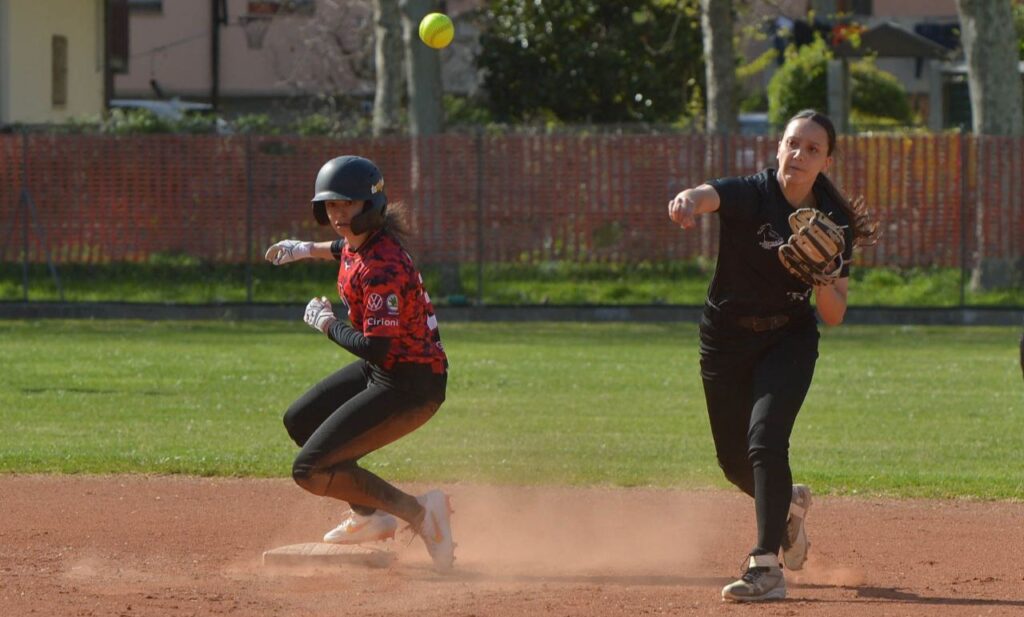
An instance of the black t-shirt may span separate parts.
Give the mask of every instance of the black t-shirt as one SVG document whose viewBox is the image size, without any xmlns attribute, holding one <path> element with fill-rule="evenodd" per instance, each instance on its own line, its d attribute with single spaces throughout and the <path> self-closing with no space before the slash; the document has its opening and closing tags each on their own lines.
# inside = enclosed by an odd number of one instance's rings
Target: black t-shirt
<svg viewBox="0 0 1024 617">
<path fill-rule="evenodd" d="M 786 242 L 791 234 L 787 217 L 795 210 L 785 198 L 778 183 L 775 169 L 767 169 L 756 175 L 718 179 L 708 182 L 720 196 L 720 245 L 716 269 L 708 291 L 708 302 L 721 310 L 740 315 L 766 315 L 810 309 L 809 300 L 812 289 L 788 273 L 779 260 L 778 247 Z M 813 189 L 817 207 L 838 225 L 845 226 L 846 249 L 843 254 L 844 263 L 840 276 L 848 277 L 853 243 L 853 237 L 846 211 L 817 186 Z"/>
</svg>

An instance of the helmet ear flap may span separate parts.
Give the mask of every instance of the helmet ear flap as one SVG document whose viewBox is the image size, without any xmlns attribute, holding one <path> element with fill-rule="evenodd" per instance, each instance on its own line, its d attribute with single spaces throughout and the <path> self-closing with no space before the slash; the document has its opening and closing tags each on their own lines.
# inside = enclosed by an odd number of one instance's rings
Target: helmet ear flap
<svg viewBox="0 0 1024 617">
<path fill-rule="evenodd" d="M 327 215 L 325 202 L 319 201 L 314 201 L 312 204 L 314 216 L 318 224 L 324 226 L 328 225 L 330 221 Z"/>
<path fill-rule="evenodd" d="M 386 209 L 387 202 L 381 193 L 373 199 L 364 202 L 363 210 L 351 220 L 350 225 L 352 232 L 358 235 L 371 231 L 374 231 L 383 227 L 385 220 L 384 214 Z"/>
</svg>

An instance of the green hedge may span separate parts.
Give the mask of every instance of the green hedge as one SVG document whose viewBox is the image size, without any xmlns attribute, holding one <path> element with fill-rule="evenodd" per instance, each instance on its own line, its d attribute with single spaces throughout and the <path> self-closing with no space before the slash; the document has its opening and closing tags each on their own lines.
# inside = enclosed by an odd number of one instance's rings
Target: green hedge
<svg viewBox="0 0 1024 617">
<path fill-rule="evenodd" d="M 66 301 L 78 302 L 138 302 L 201 303 L 246 302 L 250 275 L 254 302 L 303 302 L 312 296 L 334 294 L 337 265 L 332 262 L 309 262 L 285 268 L 265 264 L 214 264 L 185 256 L 165 255 L 144 263 L 64 264 L 58 269 Z M 715 265 L 708 259 L 685 261 L 618 264 L 551 261 L 532 264 L 487 263 L 482 270 L 484 304 L 563 305 L 598 304 L 662 305 L 667 304 L 702 305 Z M 855 267 L 851 275 L 850 306 L 959 306 L 964 273 L 958 268 L 913 268 Z M 475 264 L 467 263 L 452 271 L 422 263 L 425 284 L 436 304 L 458 305 L 477 300 L 479 273 Z M 1016 286 L 975 293 L 964 288 L 964 304 L 976 306 L 1024 307 L 1024 287 Z M 60 296 L 45 264 L 33 264 L 28 268 L 30 301 L 55 301 Z M 20 301 L 24 294 L 21 263 L 0 263 L 0 302 Z"/>
<path fill-rule="evenodd" d="M 827 109 L 827 67 L 832 55 L 822 39 L 818 38 L 812 43 L 797 49 L 790 47 L 786 52 L 785 62 L 777 71 L 770 81 L 768 87 L 769 120 L 774 126 L 781 127 L 797 112 L 807 108 L 822 110 Z M 906 91 L 894 76 L 877 68 L 871 59 L 865 59 L 851 64 L 852 110 L 862 115 L 890 119 L 905 125 L 910 124 L 913 119 Z"/>
</svg>

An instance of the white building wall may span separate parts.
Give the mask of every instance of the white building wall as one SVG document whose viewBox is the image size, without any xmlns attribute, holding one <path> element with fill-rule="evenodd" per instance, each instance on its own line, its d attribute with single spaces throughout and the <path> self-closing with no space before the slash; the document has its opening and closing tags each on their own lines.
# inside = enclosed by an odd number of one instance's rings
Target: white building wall
<svg viewBox="0 0 1024 617">
<path fill-rule="evenodd" d="M 103 111 L 103 0 L 0 0 L 0 98 L 0 123 L 36 123 L 59 122 L 73 117 L 96 116 Z M 52 39 L 56 35 L 67 37 L 67 99 L 64 105 L 53 105 Z"/>
</svg>

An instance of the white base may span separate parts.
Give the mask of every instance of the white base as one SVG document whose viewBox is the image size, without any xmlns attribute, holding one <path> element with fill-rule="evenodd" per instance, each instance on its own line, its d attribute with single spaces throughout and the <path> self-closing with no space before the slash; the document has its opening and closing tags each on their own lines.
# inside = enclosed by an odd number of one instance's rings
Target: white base
<svg viewBox="0 0 1024 617">
<path fill-rule="evenodd" d="M 319 566 L 356 565 L 379 568 L 387 567 L 396 560 L 397 555 L 382 543 L 380 548 L 363 545 L 346 545 L 317 542 L 288 545 L 272 549 L 264 552 L 262 561 L 264 566 Z"/>
</svg>

